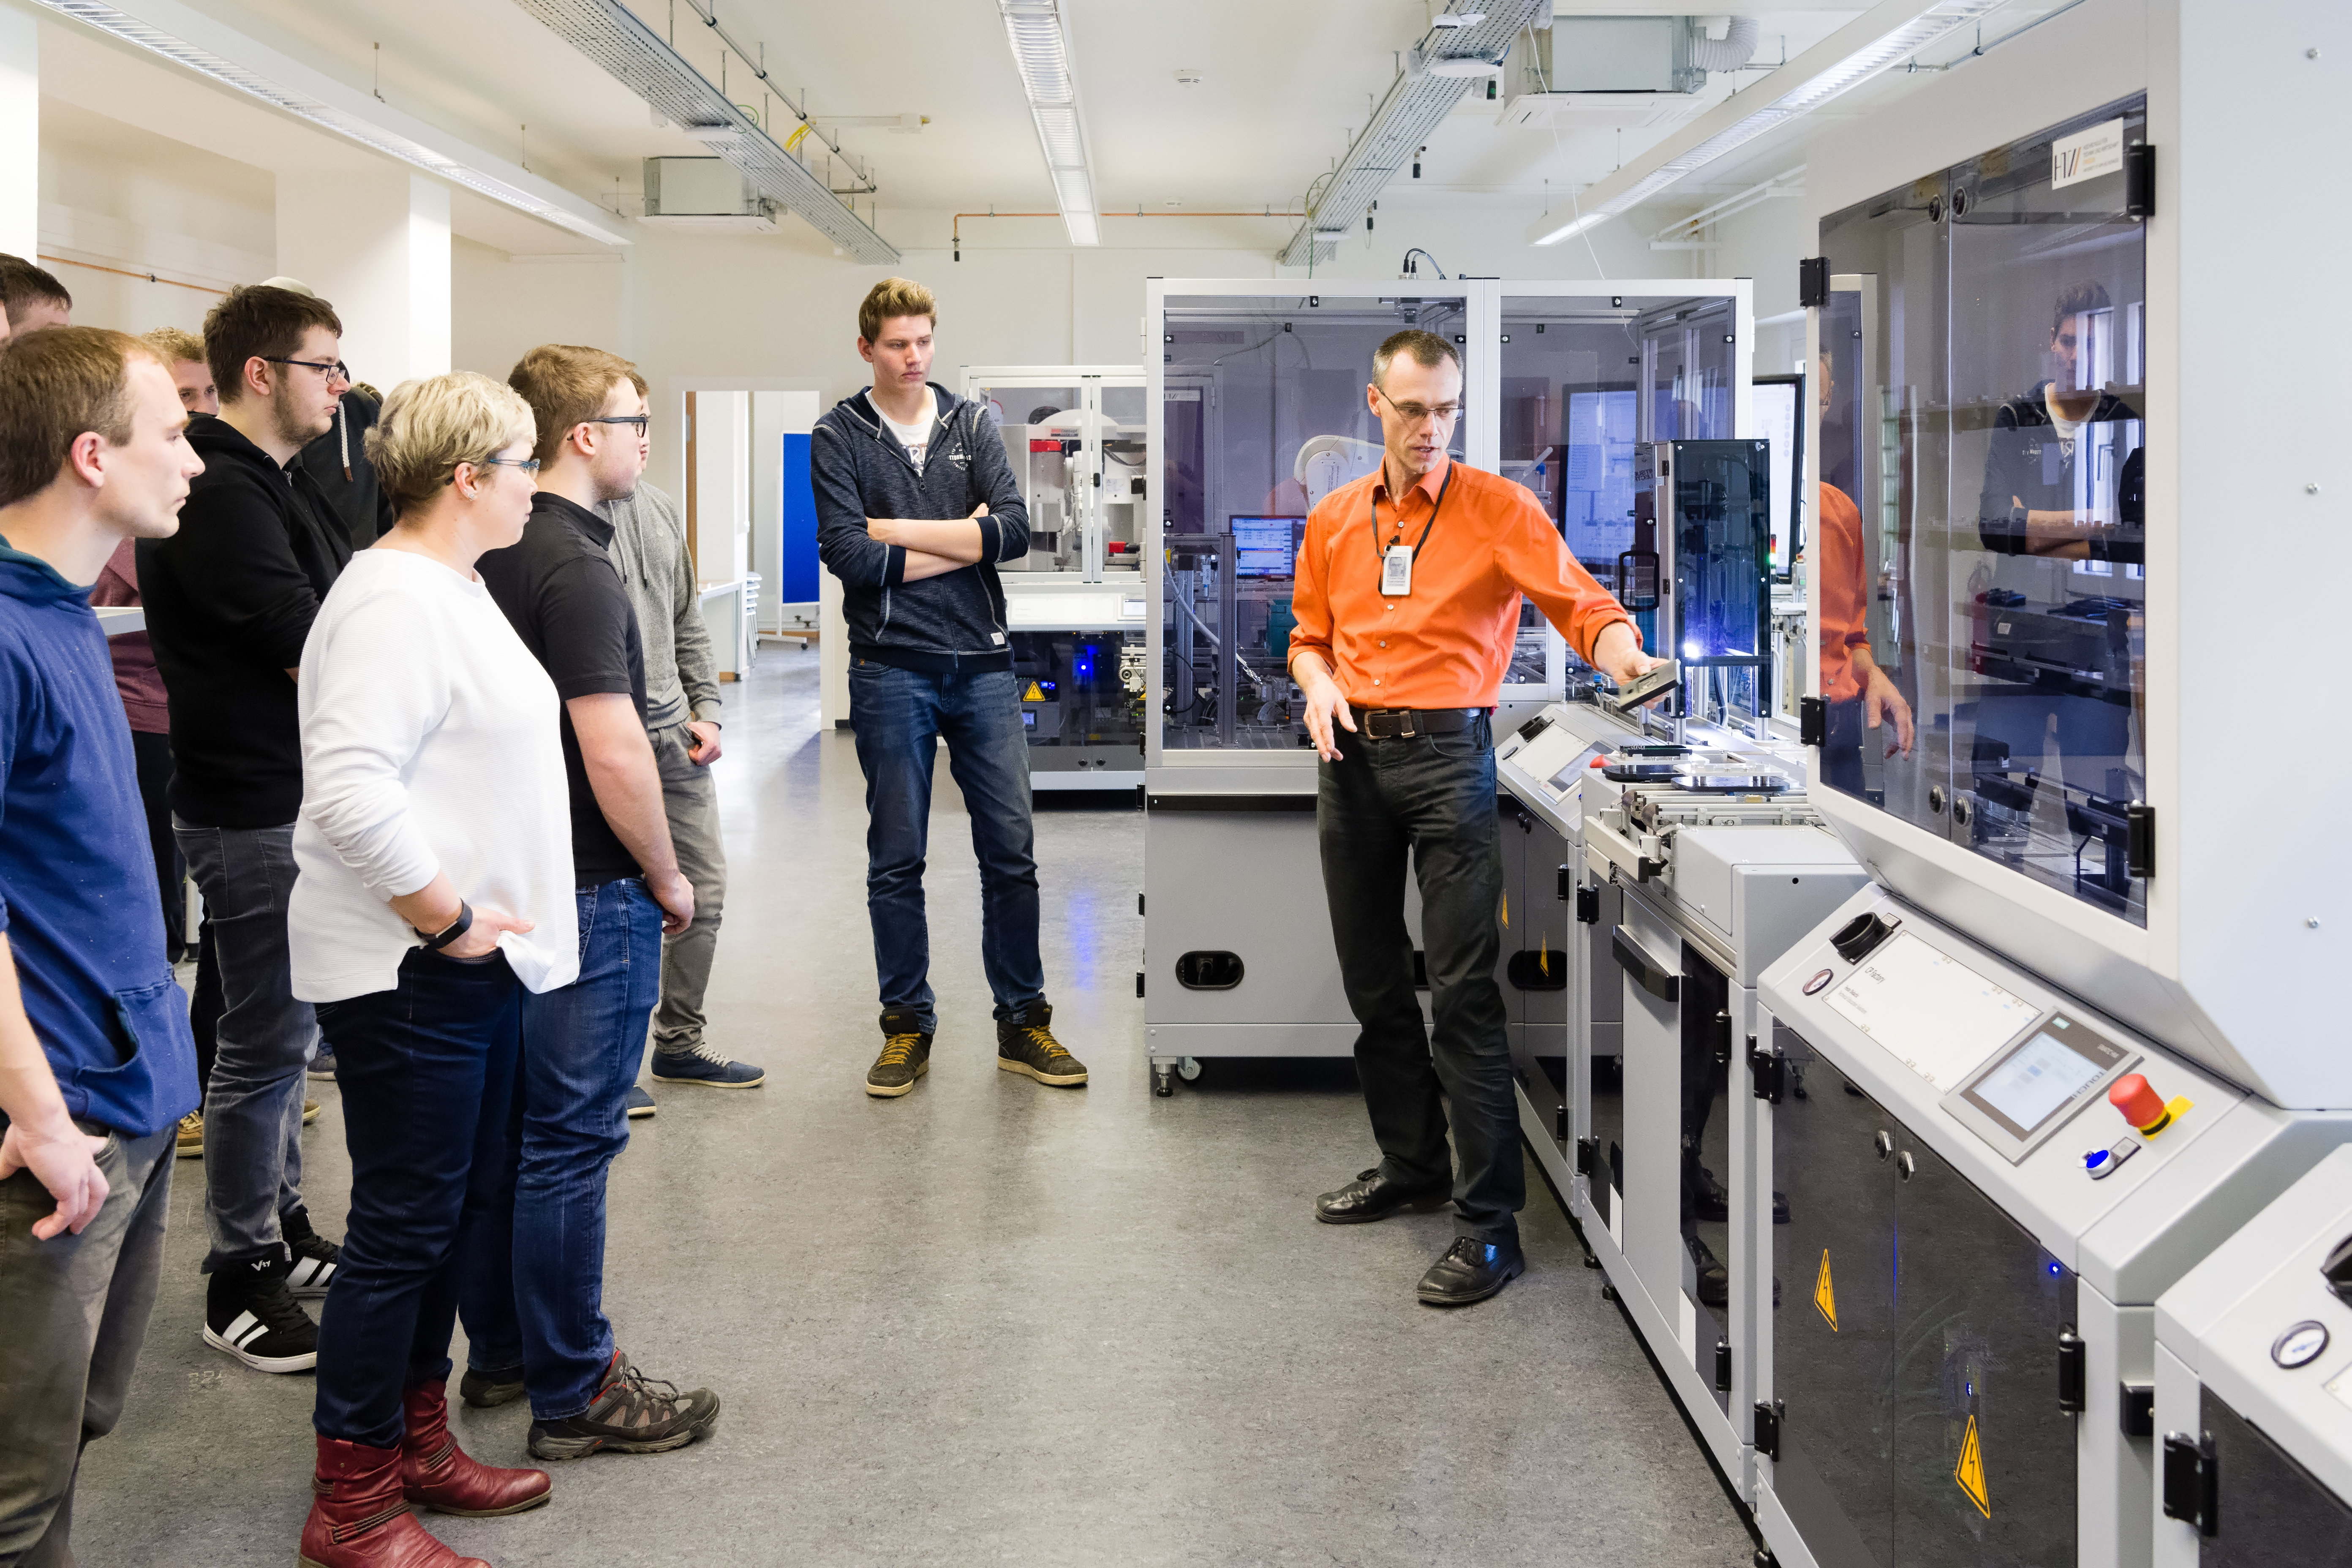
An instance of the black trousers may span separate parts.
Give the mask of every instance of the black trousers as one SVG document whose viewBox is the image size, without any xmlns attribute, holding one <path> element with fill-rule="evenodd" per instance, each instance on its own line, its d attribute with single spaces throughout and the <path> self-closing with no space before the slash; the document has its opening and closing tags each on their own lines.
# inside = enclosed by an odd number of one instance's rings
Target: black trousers
<svg viewBox="0 0 2352 1568">
<path fill-rule="evenodd" d="M 1447 735 L 1381 740 L 1340 732 L 1341 761 L 1321 763 L 1317 822 L 1324 879 L 1343 984 L 1360 1030 L 1355 1057 L 1384 1173 L 1403 1181 L 1435 1183 L 1453 1173 L 1456 1232 L 1485 1242 L 1516 1246 L 1525 1184 L 1503 996 L 1494 976 L 1500 948 L 1497 918 L 1503 886 L 1490 724 L 1483 718 L 1468 730 Z M 1425 1028 L 1414 983 L 1412 945 L 1403 917 L 1408 856 L 1422 896 L 1423 952 L 1435 1028 Z M 1446 1147 L 1449 1111 L 1458 1173 Z"/>
<path fill-rule="evenodd" d="M 182 889 L 185 868 L 174 837 L 167 795 L 174 768 L 168 735 L 134 730 L 131 733 L 135 770 L 149 834 L 162 905 L 167 956 L 175 963 L 182 958 L 185 919 Z"/>
</svg>

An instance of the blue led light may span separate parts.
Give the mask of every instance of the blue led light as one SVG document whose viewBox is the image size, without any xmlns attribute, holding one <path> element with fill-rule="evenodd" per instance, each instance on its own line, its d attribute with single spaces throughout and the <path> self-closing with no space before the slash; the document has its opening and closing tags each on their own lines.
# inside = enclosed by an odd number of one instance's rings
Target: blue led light
<svg viewBox="0 0 2352 1568">
<path fill-rule="evenodd" d="M 2059 1277 L 2063 1271 L 2062 1267 L 2057 1261 L 2053 1261 L 2048 1266 L 2048 1271 L 2053 1277 Z"/>
</svg>

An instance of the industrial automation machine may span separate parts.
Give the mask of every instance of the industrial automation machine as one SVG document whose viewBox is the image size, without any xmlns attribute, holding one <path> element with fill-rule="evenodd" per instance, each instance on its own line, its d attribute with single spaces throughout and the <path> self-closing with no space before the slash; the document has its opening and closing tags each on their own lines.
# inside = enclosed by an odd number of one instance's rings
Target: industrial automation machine
<svg viewBox="0 0 2352 1568">
<path fill-rule="evenodd" d="M 1146 477 L 1145 378 L 1141 366 L 963 366 L 961 394 L 981 404 L 1000 434 L 1029 514 L 1031 550 L 1022 560 L 1006 563 L 1002 577 L 1034 790 L 1134 789 L 1143 782 L 1147 603 L 1142 569 Z"/>
<path fill-rule="evenodd" d="M 2352 1562 L 2352 1149 L 2337 1149 L 2158 1300 L 2153 1410 L 2141 1412 L 2140 1429 L 2158 1445 L 2158 1483 L 2154 1568 L 2311 1568 Z"/>
<path fill-rule="evenodd" d="M 1454 455 L 1528 485 L 1577 556 L 1612 588 L 1635 549 L 1636 455 L 1671 442 L 1732 442 L 1747 426 L 1752 311 L 1747 281 L 1333 281 L 1153 280 L 1147 285 L 1150 480 L 1146 592 L 1152 606 L 1148 655 L 1146 968 L 1139 973 L 1150 1056 L 1163 1093 L 1180 1066 L 1203 1058 L 1347 1056 L 1356 1037 L 1331 946 L 1314 828 L 1316 764 L 1286 668 L 1295 562 L 1314 504 L 1381 462 L 1381 427 L 1365 396 L 1377 344 L 1407 326 L 1437 331 L 1462 346 L 1466 393 Z M 1567 692 L 1571 662 L 1559 637 L 1527 606 L 1495 723 L 1500 736 Z"/>
<path fill-rule="evenodd" d="M 2232 294 L 2332 297 L 2323 258 L 2261 237 L 2302 187 L 2290 164 L 2251 157 L 2254 147 L 2328 144 L 2352 129 L 2345 95 L 2309 67 L 2336 7 L 2088 1 L 1813 145 L 1808 156 L 1823 255 L 1804 266 L 1811 356 L 1831 384 L 1806 445 L 1819 500 L 1807 587 L 1820 657 L 1807 669 L 1808 797 L 1874 880 L 1765 971 L 1749 1091 L 1760 1095 L 1759 1181 L 1787 1194 L 1752 1289 L 1760 1331 L 1752 1436 L 1757 1521 L 1780 1564 L 2147 1564 L 2158 1544 L 2159 1478 L 2197 1455 L 2168 1444 L 2166 1422 L 2201 1443 L 2193 1416 L 2152 1412 L 2159 1297 L 2352 1135 L 2352 1054 L 2341 1043 L 2342 923 L 2332 908 L 2352 850 L 2267 786 L 2242 737 L 2247 637 L 2265 668 L 2328 658 L 2341 507 L 2309 456 L 2331 445 L 2318 411 L 2289 415 L 2245 456 L 2239 394 L 2275 356 L 2247 331 Z M 2341 1474 L 2347 1430 L 2316 1423 L 2271 1436 L 2313 1474 Z M 2348 760 L 2339 726 L 2296 723 L 2301 777 L 2336 778 Z M 2211 1387 L 2258 1406 L 2239 1342 L 2200 1340 Z M 2344 312 L 2324 311 L 2296 334 L 2299 362 L 2330 363 L 2352 346 Z M 2256 605 L 2243 590 L 2249 561 L 2287 567 Z M 2221 1320 L 2179 1318 L 2192 1338 Z"/>
</svg>

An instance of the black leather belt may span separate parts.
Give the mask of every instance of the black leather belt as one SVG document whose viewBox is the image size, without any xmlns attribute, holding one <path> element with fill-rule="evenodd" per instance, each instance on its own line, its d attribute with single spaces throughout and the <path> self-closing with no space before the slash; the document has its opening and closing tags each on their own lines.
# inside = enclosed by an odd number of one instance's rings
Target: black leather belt
<svg viewBox="0 0 2352 1568">
<path fill-rule="evenodd" d="M 1492 710 L 1481 708 L 1436 710 L 1367 710 L 1360 714 L 1360 730 L 1367 738 L 1379 740 L 1457 733 L 1472 728 Z"/>
</svg>

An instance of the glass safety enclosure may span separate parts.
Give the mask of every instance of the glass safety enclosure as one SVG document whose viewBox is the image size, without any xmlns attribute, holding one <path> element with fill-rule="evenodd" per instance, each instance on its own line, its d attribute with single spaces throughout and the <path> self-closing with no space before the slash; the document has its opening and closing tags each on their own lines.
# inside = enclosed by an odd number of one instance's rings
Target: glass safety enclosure
<svg viewBox="0 0 2352 1568">
<path fill-rule="evenodd" d="M 2134 925 L 2147 925 L 2145 858 L 2135 847 L 2145 807 L 2145 602 L 2146 233 L 2130 208 L 2123 159 L 2076 157 L 2078 132 L 2123 151 L 2145 141 L 2145 100 L 2116 102 L 1900 187 L 1822 220 L 1831 295 L 1816 314 L 1819 498 L 1813 558 L 1824 731 L 1821 782 Z"/>
<path fill-rule="evenodd" d="M 1046 366 L 1039 367 L 964 367 L 963 395 L 981 403 L 1000 434 L 1030 514 L 1031 550 L 1025 558 L 1003 564 L 1005 572 L 1072 574 L 1091 584 L 1140 572 L 1143 537 L 1138 525 L 1145 492 L 1144 445 L 1146 437 L 1144 378 L 1140 366 Z"/>
</svg>

